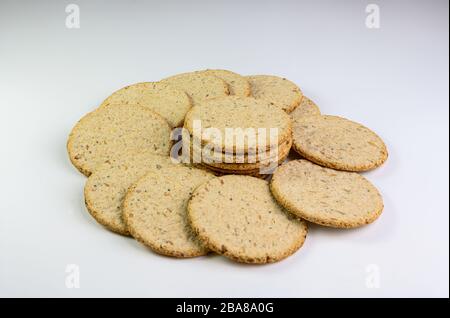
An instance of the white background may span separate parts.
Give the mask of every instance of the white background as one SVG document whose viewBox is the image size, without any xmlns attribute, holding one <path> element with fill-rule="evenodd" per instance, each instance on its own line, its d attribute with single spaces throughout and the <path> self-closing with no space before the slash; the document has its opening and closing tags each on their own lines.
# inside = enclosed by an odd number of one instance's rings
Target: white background
<svg viewBox="0 0 450 318">
<path fill-rule="evenodd" d="M 1 143 L 0 224 L 0 296 L 78 296 L 245 297 L 312 297 L 449 296 L 449 147 L 448 1 L 374 1 L 381 9 L 381 29 L 368 29 L 365 25 L 367 1 L 74 1 L 81 9 L 81 29 L 66 29 L 65 22 L 67 1 L 6 1 L 0 0 L 0 139 Z M 334 230 L 312 225 L 304 248 L 281 263 L 263 266 L 240 265 L 217 256 L 178 260 L 156 255 L 131 239 L 108 232 L 96 223 L 85 210 L 82 192 L 85 179 L 69 163 L 65 147 L 67 136 L 78 119 L 118 88 L 138 81 L 155 81 L 172 74 L 206 68 L 225 68 L 244 74 L 275 74 L 291 79 L 328 114 L 336 114 L 361 122 L 376 131 L 387 143 L 390 153 L 389 161 L 381 168 L 366 175 L 384 195 L 385 209 L 380 219 L 370 226 L 353 230 Z M 78 264 L 80 271 L 80 289 L 68 289 L 65 284 L 67 264 Z M 380 288 L 368 288 L 367 279 L 379 272 Z"/>
</svg>

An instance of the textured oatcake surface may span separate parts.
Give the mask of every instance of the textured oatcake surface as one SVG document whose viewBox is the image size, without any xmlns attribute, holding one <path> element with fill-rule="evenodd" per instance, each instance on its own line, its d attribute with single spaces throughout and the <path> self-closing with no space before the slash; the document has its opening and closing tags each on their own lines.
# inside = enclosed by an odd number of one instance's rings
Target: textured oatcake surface
<svg viewBox="0 0 450 318">
<path fill-rule="evenodd" d="M 185 115 L 192 105 L 189 96 L 183 91 L 171 86 L 167 83 L 155 82 L 144 82 L 130 85 L 118 90 L 111 95 L 102 103 L 100 107 L 116 104 L 125 105 L 132 104 L 146 107 L 160 115 L 168 122 L 171 127 L 178 127 L 183 125 Z"/>
<path fill-rule="evenodd" d="M 319 108 L 312 100 L 307 97 L 303 95 L 301 102 L 290 114 L 292 120 L 294 121 L 307 117 L 312 116 L 316 116 L 321 115 L 320 109 Z"/>
<path fill-rule="evenodd" d="M 74 166 L 88 177 L 100 164 L 127 154 L 144 150 L 150 150 L 157 154 L 169 155 L 171 144 L 170 138 L 171 130 L 170 126 L 162 117 L 145 107 L 134 105 L 113 105 L 100 108 L 88 114 L 81 119 L 72 130 L 69 136 L 67 147 L 70 159 Z"/>
<path fill-rule="evenodd" d="M 192 227 L 204 244 L 212 250 L 239 262 L 254 263 L 266 263 L 278 261 L 292 254 L 302 246 L 307 233 L 307 228 L 304 222 L 290 215 L 280 206 L 276 202 L 271 195 L 267 181 L 247 176 L 229 175 L 213 179 L 199 187 L 194 193 L 188 205 L 188 217 Z"/>
<path fill-rule="evenodd" d="M 196 72 L 192 72 L 175 75 L 162 80 L 161 83 L 167 83 L 187 93 L 191 99 L 193 105 L 196 105 L 204 100 L 220 97 L 229 96 L 229 88 L 225 81 L 215 75 L 207 73 L 204 71 L 198 71 Z"/>
<path fill-rule="evenodd" d="M 113 231 L 125 235 L 129 235 L 128 231 L 122 218 L 122 206 L 125 195 L 129 187 L 151 170 L 158 170 L 164 167 L 174 165 L 168 156 L 155 155 L 150 150 L 138 153 L 128 153 L 119 160 L 112 160 L 99 166 L 97 170 L 89 176 L 86 182 L 84 190 L 85 200 L 86 206 L 91 215 L 101 224 Z"/>
<path fill-rule="evenodd" d="M 156 252 L 165 255 L 177 257 L 193 257 L 207 254 L 207 249 L 202 246 L 193 234 L 186 219 L 187 203 L 194 189 L 215 176 L 203 170 L 180 165 L 176 165 L 151 171 L 130 188 L 124 202 L 123 213 L 125 222 L 132 236 Z"/>
<path fill-rule="evenodd" d="M 316 165 L 306 160 L 294 160 L 279 166 L 273 175 L 271 186 L 272 193 L 279 203 L 292 213 L 311 222 L 338 228 L 352 228 L 371 223 L 380 215 L 383 209 L 383 201 L 379 192 L 369 181 L 359 174 L 352 172 L 338 171 Z"/>
<path fill-rule="evenodd" d="M 254 75 L 252 76 L 246 76 L 246 78 L 250 83 L 252 96 L 257 99 L 264 100 L 283 110 L 288 113 L 292 111 L 300 104 L 303 95 L 299 87 L 295 84 L 287 79 L 275 76 L 265 75 Z"/>
<path fill-rule="evenodd" d="M 251 151 L 257 151 L 263 147 L 267 149 L 272 146 L 277 146 L 291 137 L 292 127 L 291 120 L 287 114 L 266 102 L 250 97 L 229 96 L 224 98 L 219 98 L 206 101 L 192 108 L 186 116 L 184 126 L 193 137 L 193 141 L 197 137 L 194 133 L 194 120 L 200 121 L 202 129 L 201 144 L 213 146 L 214 151 L 221 152 L 225 151 L 245 153 Z M 231 135 L 231 139 L 227 139 L 226 129 L 236 130 L 241 129 L 244 144 L 238 144 L 237 139 Z M 218 134 L 205 135 L 205 128 L 214 128 Z M 276 131 L 278 134 L 274 140 L 270 140 L 271 129 Z M 252 130 L 254 134 L 245 134 L 248 129 Z M 266 143 L 260 146 L 261 140 Z"/>
<path fill-rule="evenodd" d="M 230 95 L 234 95 L 246 97 L 251 95 L 251 91 L 249 81 L 244 77 L 239 74 L 226 70 L 214 69 L 216 70 L 208 70 L 204 71 L 208 74 L 211 74 L 216 76 L 223 80 L 227 83 L 229 90 Z"/>
<path fill-rule="evenodd" d="M 340 170 L 353 171 L 366 171 L 377 167 L 381 165 L 386 161 L 388 154 L 385 144 L 380 137 L 370 130 L 362 125 L 340 117 L 324 115 L 325 116 L 313 116 L 307 117 L 294 121 L 293 126 L 293 147 L 300 155 L 309 160 L 320 165 Z"/>
</svg>

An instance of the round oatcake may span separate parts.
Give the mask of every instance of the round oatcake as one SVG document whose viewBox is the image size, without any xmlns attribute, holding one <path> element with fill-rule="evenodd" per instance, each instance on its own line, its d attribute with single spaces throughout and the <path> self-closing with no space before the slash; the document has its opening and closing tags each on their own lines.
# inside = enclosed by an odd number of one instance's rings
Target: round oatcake
<svg viewBox="0 0 450 318">
<path fill-rule="evenodd" d="M 197 188 L 188 204 L 188 219 L 193 229 L 197 234 L 199 238 L 207 247 L 216 252 L 239 262 L 252 263 L 265 263 L 276 262 L 289 256 L 302 246 L 307 234 L 307 227 L 305 222 L 289 214 L 275 201 L 270 192 L 267 181 L 248 176 L 228 175 L 211 180 Z"/>
<path fill-rule="evenodd" d="M 100 107 L 116 104 L 126 105 L 130 104 L 139 105 L 146 107 L 160 115 L 168 122 L 171 127 L 178 127 L 183 125 L 184 118 L 187 112 L 191 107 L 191 102 L 189 96 L 183 91 L 170 86 L 168 83 L 154 82 L 144 82 L 130 85 L 118 90 L 111 95 L 102 103 Z"/>
<path fill-rule="evenodd" d="M 192 233 L 187 221 L 186 214 L 187 203 L 194 189 L 214 177 L 214 175 L 203 170 L 185 166 L 178 165 L 151 171 L 130 188 L 124 202 L 123 209 L 123 217 L 131 234 L 134 238 L 158 253 L 165 255 L 177 257 L 192 257 L 204 255 L 208 252 Z"/>
<path fill-rule="evenodd" d="M 135 152 L 148 149 L 157 154 L 168 155 L 171 147 L 171 141 L 170 139 L 171 129 L 167 121 L 157 114 L 145 107 L 133 105 L 113 105 L 100 108 L 84 116 L 75 126 L 71 132 L 67 143 L 67 147 L 70 159 L 74 166 L 88 177 L 94 171 L 97 166 L 112 159 L 125 155 L 129 152 Z"/>
<path fill-rule="evenodd" d="M 340 170 L 351 171 L 366 171 L 377 167 L 381 165 L 386 161 L 388 154 L 385 144 L 376 134 L 367 128 L 359 124 L 343 118 L 335 116 L 324 115 L 322 116 L 312 116 L 297 120 L 293 122 L 293 148 L 303 157 L 313 162 L 323 166 Z"/>
<path fill-rule="evenodd" d="M 161 81 L 163 83 L 167 83 L 187 93 L 194 105 L 196 105 L 204 100 L 220 97 L 229 96 L 229 88 L 225 81 L 215 75 L 201 71 L 197 71 L 195 72 L 183 73 L 166 78 Z"/>
<path fill-rule="evenodd" d="M 213 70 L 208 69 L 205 72 L 216 76 L 223 80 L 227 83 L 229 89 L 230 95 L 234 95 L 246 97 L 251 95 L 251 91 L 249 82 L 246 78 L 236 73 L 226 70 L 215 69 Z"/>
<path fill-rule="evenodd" d="M 287 79 L 275 76 L 263 75 L 255 75 L 251 76 L 245 76 L 250 83 L 252 96 L 258 99 L 264 100 L 289 113 L 295 109 L 300 104 L 303 95 L 299 87 Z"/>
<path fill-rule="evenodd" d="M 327 226 L 341 228 L 352 228 L 371 223 L 380 215 L 383 209 L 383 200 L 377 189 L 366 179 L 357 173 L 353 172 L 338 171 L 316 165 L 306 160 L 295 160 L 279 166 L 273 175 L 271 183 L 271 191 L 279 203 L 292 213 L 311 222 Z"/>
<path fill-rule="evenodd" d="M 188 130 L 192 137 L 194 142 L 199 142 L 194 138 L 200 138 L 194 131 L 194 121 L 201 123 L 202 133 L 200 145 L 208 145 L 213 147 L 214 151 L 221 152 L 229 152 L 242 153 L 254 151 L 259 151 L 260 137 L 265 143 L 265 149 L 279 145 L 291 137 L 292 128 L 291 120 L 287 114 L 266 102 L 250 97 L 229 96 L 224 98 L 219 98 L 206 101 L 192 108 L 186 116 L 184 127 Z M 232 130 L 244 139 L 244 144 L 238 144 L 236 139 L 233 138 L 234 135 L 226 132 Z M 206 128 L 212 129 L 218 133 L 216 134 L 205 135 Z M 277 138 L 270 140 L 270 133 L 275 130 L 278 134 Z"/>
<path fill-rule="evenodd" d="M 101 165 L 89 177 L 86 182 L 84 190 L 85 202 L 87 209 L 97 222 L 109 229 L 117 233 L 125 235 L 129 235 L 128 231 L 122 219 L 122 204 L 126 193 L 129 187 L 151 170 L 158 170 L 164 167 L 174 165 L 168 156 L 155 155 L 152 151 L 144 151 L 137 153 L 128 153 L 118 160 L 112 160 Z"/>
<path fill-rule="evenodd" d="M 303 96 L 300 105 L 297 106 L 290 114 L 292 120 L 294 121 L 310 116 L 316 116 L 321 115 L 320 109 L 319 108 L 312 100 L 305 96 Z"/>
</svg>

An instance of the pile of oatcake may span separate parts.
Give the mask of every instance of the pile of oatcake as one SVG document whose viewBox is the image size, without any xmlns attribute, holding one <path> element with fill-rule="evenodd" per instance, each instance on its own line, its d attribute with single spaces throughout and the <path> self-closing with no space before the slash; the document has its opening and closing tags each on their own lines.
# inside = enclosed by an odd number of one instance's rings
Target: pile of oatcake
<svg viewBox="0 0 450 318">
<path fill-rule="evenodd" d="M 269 263 L 281 260 L 297 251 L 304 243 L 307 233 L 307 222 L 338 228 L 353 228 L 374 222 L 383 210 L 383 200 L 377 189 L 358 172 L 371 170 L 383 164 L 388 156 L 385 144 L 375 133 L 362 125 L 341 117 L 321 114 L 318 106 L 301 92 L 298 86 L 284 78 L 266 75 L 244 76 L 225 70 L 205 70 L 176 75 L 159 81 L 133 84 L 114 92 L 98 108 L 81 118 L 71 131 L 67 144 L 70 160 L 77 169 L 88 177 L 84 189 L 86 207 L 96 221 L 111 231 L 132 237 L 160 254 L 181 258 L 201 256 L 214 252 L 243 263 Z"/>
</svg>

